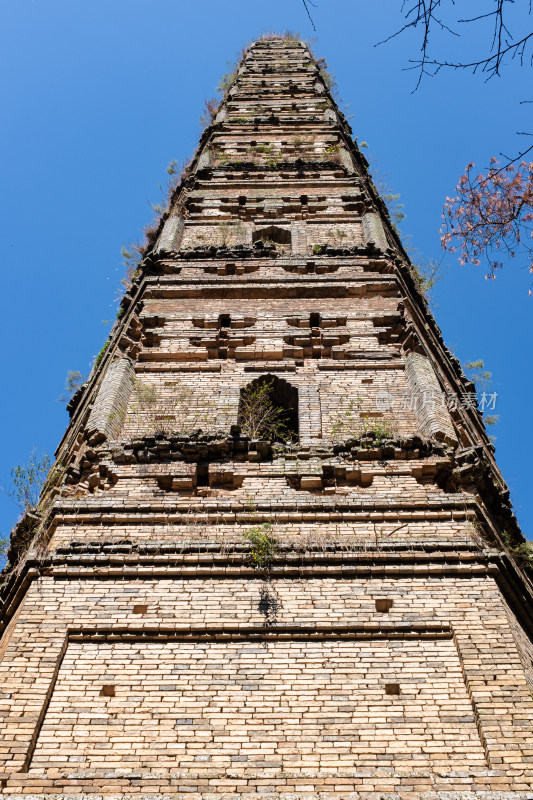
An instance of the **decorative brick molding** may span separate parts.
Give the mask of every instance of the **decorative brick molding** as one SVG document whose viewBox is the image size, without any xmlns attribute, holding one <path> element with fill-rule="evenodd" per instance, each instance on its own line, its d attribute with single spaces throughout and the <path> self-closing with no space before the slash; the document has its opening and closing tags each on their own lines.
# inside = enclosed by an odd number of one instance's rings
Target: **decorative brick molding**
<svg viewBox="0 0 533 800">
<path fill-rule="evenodd" d="M 380 216 L 374 212 L 370 212 L 363 215 L 362 220 L 364 240 L 366 245 L 373 246 L 378 250 L 385 252 L 389 246 L 386 234 Z"/>
<path fill-rule="evenodd" d="M 90 414 L 87 426 L 88 430 L 95 430 L 101 432 L 108 438 L 117 438 L 122 427 L 133 387 L 134 375 L 133 363 L 127 358 L 120 358 L 112 363 L 107 369 L 99 389 Z"/>
<path fill-rule="evenodd" d="M 185 223 L 184 219 L 179 214 L 171 214 L 166 221 L 157 244 L 156 252 L 174 252 L 179 250 L 183 236 Z"/>
<path fill-rule="evenodd" d="M 451 418 L 446 406 L 444 394 L 440 386 L 430 360 L 426 357 L 417 353 L 409 353 L 406 358 L 406 374 L 421 435 L 430 439 L 434 439 L 452 444 L 457 444 L 457 438 Z"/>
</svg>

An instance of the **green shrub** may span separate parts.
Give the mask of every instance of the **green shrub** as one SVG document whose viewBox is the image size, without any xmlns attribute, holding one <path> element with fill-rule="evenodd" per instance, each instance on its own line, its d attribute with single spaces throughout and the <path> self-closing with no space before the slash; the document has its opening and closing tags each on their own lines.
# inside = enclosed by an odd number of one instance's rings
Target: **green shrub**
<svg viewBox="0 0 533 800">
<path fill-rule="evenodd" d="M 266 380 L 259 383 L 250 383 L 242 389 L 239 407 L 239 424 L 244 435 L 254 439 L 262 439 L 272 441 L 286 441 L 292 439 L 292 433 L 289 426 L 289 420 L 286 410 L 274 402 L 273 395 L 273 381 Z"/>
<path fill-rule="evenodd" d="M 16 504 L 25 512 L 33 511 L 38 505 L 41 492 L 46 482 L 52 460 L 44 450 L 40 456 L 34 447 L 26 464 L 20 464 L 11 469 L 12 488 L 6 492 Z"/>
<path fill-rule="evenodd" d="M 254 569 L 261 570 L 268 570 L 273 561 L 278 548 L 277 540 L 272 531 L 272 527 L 270 523 L 263 523 L 262 525 L 247 530 L 243 535 L 245 540 L 249 543 L 250 547 L 249 556 L 250 562 Z"/>
<path fill-rule="evenodd" d="M 95 369 L 97 369 L 109 345 L 109 341 L 106 341 L 101 350 L 98 354 L 95 359 L 94 366 Z"/>
</svg>

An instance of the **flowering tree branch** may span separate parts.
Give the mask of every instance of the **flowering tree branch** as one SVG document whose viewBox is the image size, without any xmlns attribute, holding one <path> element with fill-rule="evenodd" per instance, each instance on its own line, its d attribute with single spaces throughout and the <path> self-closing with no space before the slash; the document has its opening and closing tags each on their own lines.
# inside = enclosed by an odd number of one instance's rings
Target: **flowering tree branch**
<svg viewBox="0 0 533 800">
<path fill-rule="evenodd" d="M 498 253 L 505 252 L 511 259 L 520 254 L 526 259 L 529 271 L 533 273 L 533 162 L 520 161 L 517 165 L 515 159 L 500 168 L 498 159 L 492 158 L 488 172 L 473 177 L 473 163 L 468 165 L 456 188 L 456 196 L 446 198 L 443 214 L 443 225 L 441 231 L 441 241 L 443 248 L 453 251 L 459 249 L 461 265 L 469 262 L 475 265 L 481 264 L 483 258 L 488 266 L 487 279 L 494 279 L 496 270 L 503 265 L 497 259 Z"/>
<path fill-rule="evenodd" d="M 521 256 L 533 274 L 533 164 L 524 158 L 533 151 L 533 144 L 512 157 L 501 154 L 502 164 L 493 158 L 487 172 L 474 175 L 472 163 L 468 165 L 456 188 L 455 196 L 446 198 L 440 239 L 445 250 L 459 250 L 461 263 L 487 264 L 487 278 L 494 279 L 503 254 L 509 257 Z M 505 66 L 514 59 L 522 66 L 533 65 L 533 31 L 525 20 L 533 14 L 533 0 L 520 4 L 512 0 L 482 0 L 480 12 L 470 17 L 460 17 L 454 11 L 456 0 L 401 0 L 400 9 L 405 23 L 378 45 L 410 31 L 420 34 L 420 57 L 416 60 L 410 59 L 408 69 L 419 70 L 415 91 L 425 75 L 435 75 L 444 68 L 459 69 L 484 74 L 487 80 L 501 75 Z M 489 22 L 484 48 L 478 57 L 454 60 L 433 54 L 433 34 L 439 32 L 458 36 L 460 31 L 477 29 Z M 521 18 L 515 17 L 513 24 L 518 36 L 511 32 L 511 10 L 521 14 Z M 470 40 L 466 42 L 469 54 L 473 45 Z M 526 132 L 520 135 L 532 136 Z"/>
</svg>

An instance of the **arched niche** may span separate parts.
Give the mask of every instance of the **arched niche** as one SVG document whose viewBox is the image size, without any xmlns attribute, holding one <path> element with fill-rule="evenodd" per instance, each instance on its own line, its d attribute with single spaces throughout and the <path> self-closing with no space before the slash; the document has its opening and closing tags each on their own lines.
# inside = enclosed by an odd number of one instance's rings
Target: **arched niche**
<svg viewBox="0 0 533 800">
<path fill-rule="evenodd" d="M 292 242 L 292 238 L 290 229 L 280 227 L 280 226 L 271 225 L 266 227 L 258 228 L 253 232 L 253 243 L 260 241 L 267 243 L 273 243 L 285 250 L 291 250 Z"/>
<path fill-rule="evenodd" d="M 244 386 L 240 391 L 238 420 L 242 433 L 254 439 L 268 439 L 272 441 L 294 441 L 298 438 L 299 430 L 298 405 L 298 390 L 287 381 L 272 374 L 266 374 L 260 376 Z"/>
</svg>

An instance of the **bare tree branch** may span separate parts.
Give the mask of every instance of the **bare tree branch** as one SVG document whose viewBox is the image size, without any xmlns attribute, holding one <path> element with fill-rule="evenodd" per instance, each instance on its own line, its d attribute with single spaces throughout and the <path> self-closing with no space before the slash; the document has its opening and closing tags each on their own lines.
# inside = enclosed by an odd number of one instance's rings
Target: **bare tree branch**
<svg viewBox="0 0 533 800">
<path fill-rule="evenodd" d="M 532 145 L 526 149 L 522 151 L 516 156 L 511 158 L 500 151 L 500 156 L 507 160 L 501 168 L 492 171 L 492 177 L 507 169 L 511 165 L 522 159 L 526 155 L 533 150 L 533 145 Z M 475 189 L 485 181 L 480 181 L 479 183 L 473 185 Z M 517 132 L 517 134 L 522 135 L 526 135 L 531 136 L 533 134 Z"/>
<path fill-rule="evenodd" d="M 407 22 L 398 30 L 383 40 L 378 42 L 376 46 L 386 43 L 410 29 L 422 28 L 421 59 L 416 65 L 420 69 L 418 79 L 414 92 L 418 88 L 424 74 L 426 74 L 425 65 L 427 61 L 430 35 L 431 31 L 433 25 L 455 36 L 459 36 L 459 34 L 450 28 L 441 18 L 436 16 L 435 11 L 441 4 L 442 0 L 417 0 L 406 12 L 406 0 L 403 0 L 401 9 Z M 451 0 L 453 5 L 455 0 Z"/>
<path fill-rule="evenodd" d="M 531 32 L 517 42 L 512 42 L 505 45 L 498 38 L 497 48 L 496 52 L 476 61 L 468 62 L 456 62 L 433 60 L 427 59 L 425 56 L 421 59 L 416 61 L 412 60 L 409 62 L 414 65 L 410 68 L 420 70 L 421 74 L 436 75 L 442 68 L 463 69 L 471 69 L 474 74 L 478 71 L 487 73 L 489 79 L 495 76 L 500 76 L 503 59 L 508 55 L 513 59 L 519 57 L 521 65 L 523 65 L 526 46 L 529 42 L 533 40 L 533 32 Z M 427 70 L 427 67 L 434 67 L 433 72 Z M 420 82 L 420 77 L 417 85 L 418 86 Z"/>
<path fill-rule="evenodd" d="M 416 91 L 425 75 L 433 77 L 442 69 L 471 70 L 473 74 L 484 73 L 487 80 L 495 76 L 500 76 L 506 61 L 517 59 L 522 67 L 528 61 L 529 65 L 533 64 L 533 30 L 524 32 L 522 24 L 523 35 L 519 39 L 514 38 L 509 26 L 506 13 L 509 7 L 516 5 L 514 0 L 484 0 L 487 11 L 468 18 L 455 19 L 454 24 L 448 21 L 453 8 L 456 4 L 455 0 L 401 0 L 400 7 L 405 23 L 389 36 L 376 44 L 383 44 L 410 30 L 420 32 L 420 58 L 416 60 L 410 59 L 408 69 L 418 71 L 418 77 L 413 91 Z M 435 29 L 459 36 L 458 32 L 452 29 L 451 24 L 466 26 L 494 18 L 493 32 L 486 43 L 485 55 L 476 60 L 462 61 L 455 61 L 433 57 L 430 53 L 430 36 Z M 532 151 L 533 147 L 528 147 L 512 158 L 505 156 L 506 161 L 500 169 L 491 169 L 491 176 L 496 176 L 520 160 Z M 533 2 L 529 0 L 526 12 L 531 17 L 533 10 Z M 521 104 L 532 103 L 532 100 L 522 100 Z M 519 135 L 530 135 L 521 131 Z M 484 181 L 474 187 L 478 188 Z"/>
<path fill-rule="evenodd" d="M 312 6 L 316 8 L 317 6 L 311 1 L 313 0 L 302 0 L 303 3 L 308 16 L 312 26 L 315 32 L 317 30 L 314 22 L 310 12 L 309 10 L 308 3 Z"/>
<path fill-rule="evenodd" d="M 473 17 L 460 17 L 452 11 L 456 0 L 399 0 L 403 23 L 397 30 L 378 44 L 383 44 L 409 31 L 418 33 L 420 41 L 420 55 L 417 60 L 411 59 L 407 68 L 419 72 L 413 92 L 417 90 L 424 76 L 435 76 L 442 69 L 469 70 L 474 74 L 483 73 L 487 80 L 500 75 L 513 59 L 521 66 L 533 66 L 533 31 L 523 18 L 524 13 L 531 17 L 533 10 L 533 0 L 523 4 L 510 0 L 482 0 Z M 455 196 L 445 198 L 441 241 L 445 249 L 460 249 L 460 263 L 479 264 L 486 260 L 489 270 L 486 277 L 493 278 L 503 263 L 497 259 L 502 252 L 509 257 L 526 256 L 528 269 L 533 274 L 533 195 L 533 163 L 523 158 L 533 153 L 533 145 L 523 147 L 515 157 L 502 154 L 503 164 L 493 157 L 486 173 L 474 173 L 472 162 L 458 181 Z M 458 30 L 479 32 L 482 25 L 487 27 L 484 48 L 476 59 L 453 59 L 432 51 L 432 34 L 446 32 L 458 37 Z M 523 13 L 513 23 L 520 33 L 516 37 L 511 30 L 510 11 L 513 7 Z M 517 130 L 517 135 L 533 137 L 533 133 Z M 465 41 L 466 52 L 471 51 L 472 39 Z M 530 104 L 533 100 L 523 99 L 520 104 Z M 529 292 L 533 296 L 533 282 Z"/>
<path fill-rule="evenodd" d="M 406 0 L 401 3 L 401 11 L 406 21 L 398 30 L 377 44 L 383 44 L 409 30 L 421 29 L 421 58 L 410 62 L 419 73 L 415 91 L 424 75 L 435 75 L 441 68 L 468 69 L 486 73 L 488 78 L 501 75 L 501 71 L 505 57 L 518 58 L 522 66 L 526 55 L 533 42 L 533 31 L 527 33 L 518 39 L 514 38 L 507 23 L 505 12 L 509 4 L 514 4 L 514 0 L 490 0 L 493 7 L 488 11 L 469 18 L 458 18 L 455 23 L 465 25 L 475 23 L 494 17 L 494 27 L 491 40 L 485 55 L 477 60 L 465 62 L 456 62 L 429 56 L 430 35 L 435 27 L 459 37 L 458 33 L 441 16 L 447 12 L 447 4 L 455 5 L 455 0 L 411 0 L 411 4 Z M 532 14 L 532 5 L 530 0 L 528 14 Z M 533 51 L 528 59 L 533 63 Z"/>
</svg>

